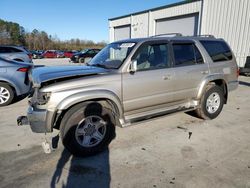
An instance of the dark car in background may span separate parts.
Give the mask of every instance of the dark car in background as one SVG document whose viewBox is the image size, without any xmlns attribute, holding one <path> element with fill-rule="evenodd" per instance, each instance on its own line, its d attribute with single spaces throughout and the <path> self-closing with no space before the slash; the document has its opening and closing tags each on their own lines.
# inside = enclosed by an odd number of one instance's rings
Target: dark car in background
<svg viewBox="0 0 250 188">
<path fill-rule="evenodd" d="M 0 57 L 0 107 L 3 106 L 9 105 L 16 97 L 27 94 L 29 93 L 31 88 L 31 84 L 28 77 L 29 71 L 31 71 L 33 64 L 26 62 L 20 62 L 12 60 L 7 60 L 3 58 Z"/>
<path fill-rule="evenodd" d="M 54 50 L 48 50 L 46 51 L 42 54 L 43 59 L 44 58 L 57 58 L 57 52 Z"/>
<path fill-rule="evenodd" d="M 57 52 L 56 50 L 57 56 L 57 58 L 64 58 L 65 56 L 64 55 L 64 51 L 60 50 L 58 50 Z"/>
<path fill-rule="evenodd" d="M 30 52 L 32 56 L 33 59 L 39 59 L 43 58 L 42 54 L 44 53 L 42 51 L 32 50 Z"/>
<path fill-rule="evenodd" d="M 246 60 L 245 66 L 240 68 L 239 70 L 241 75 L 243 75 L 250 76 L 250 56 L 248 56 Z"/>
<path fill-rule="evenodd" d="M 21 46 L 14 46 L 0 45 L 0 57 L 1 57 L 8 60 L 14 60 L 20 62 L 25 62 L 32 63 L 32 54 L 27 50 L 23 47 Z"/>
<path fill-rule="evenodd" d="M 73 55 L 70 59 L 71 62 L 76 63 L 86 63 L 90 61 L 100 50 L 101 49 L 86 49 L 82 51 Z"/>
</svg>

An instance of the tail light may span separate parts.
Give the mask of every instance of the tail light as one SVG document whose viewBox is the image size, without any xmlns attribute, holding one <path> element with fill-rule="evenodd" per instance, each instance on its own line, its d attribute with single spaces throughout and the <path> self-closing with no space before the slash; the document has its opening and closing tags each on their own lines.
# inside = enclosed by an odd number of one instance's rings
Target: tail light
<svg viewBox="0 0 250 188">
<path fill-rule="evenodd" d="M 237 77 L 239 77 L 240 73 L 240 69 L 238 67 L 237 69 Z"/>
<path fill-rule="evenodd" d="M 27 67 L 24 67 L 17 69 L 17 71 L 22 72 L 28 72 L 29 70 L 29 68 Z"/>
</svg>

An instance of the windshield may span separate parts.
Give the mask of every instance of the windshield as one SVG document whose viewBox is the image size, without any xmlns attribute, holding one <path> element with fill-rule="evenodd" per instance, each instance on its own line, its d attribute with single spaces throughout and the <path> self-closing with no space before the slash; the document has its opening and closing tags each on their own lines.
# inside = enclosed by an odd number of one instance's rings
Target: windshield
<svg viewBox="0 0 250 188">
<path fill-rule="evenodd" d="M 83 53 L 85 53 L 89 50 L 87 49 L 83 49 L 85 50 L 81 50 L 79 53 L 85 54 Z"/>
<path fill-rule="evenodd" d="M 97 66 L 109 69 L 118 69 L 122 64 L 134 47 L 135 45 L 135 43 L 124 43 L 120 42 L 122 43 L 112 43 L 108 45 L 103 49 L 93 58 L 89 64 L 89 65 L 93 66 Z"/>
</svg>

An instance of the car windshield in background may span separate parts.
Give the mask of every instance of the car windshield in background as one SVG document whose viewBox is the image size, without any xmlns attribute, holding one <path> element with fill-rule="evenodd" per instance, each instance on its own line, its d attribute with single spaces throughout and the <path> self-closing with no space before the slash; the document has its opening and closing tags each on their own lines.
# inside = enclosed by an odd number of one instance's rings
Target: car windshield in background
<svg viewBox="0 0 250 188">
<path fill-rule="evenodd" d="M 120 42 L 122 43 L 112 43 L 108 45 L 102 50 L 93 58 L 89 64 L 91 66 L 97 66 L 109 69 L 118 69 L 122 64 L 134 47 L 135 45 L 135 43 L 124 43 Z"/>
<path fill-rule="evenodd" d="M 77 53 L 82 53 L 83 54 L 87 52 L 88 50 L 89 49 L 85 49 Z"/>
</svg>

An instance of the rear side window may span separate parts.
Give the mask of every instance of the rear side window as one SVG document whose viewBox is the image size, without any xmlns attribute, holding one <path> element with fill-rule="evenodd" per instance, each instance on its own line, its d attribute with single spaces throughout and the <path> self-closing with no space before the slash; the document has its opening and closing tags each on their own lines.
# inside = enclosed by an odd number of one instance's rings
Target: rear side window
<svg viewBox="0 0 250 188">
<path fill-rule="evenodd" d="M 0 47 L 0 53 L 10 53 L 9 49 L 6 47 Z"/>
<path fill-rule="evenodd" d="M 16 48 L 10 47 L 0 47 L 0 53 L 11 53 L 20 52 L 24 52 Z"/>
<path fill-rule="evenodd" d="M 10 48 L 10 51 L 13 52 L 24 52 L 22 50 L 15 48 Z"/>
<path fill-rule="evenodd" d="M 190 65 L 201 64 L 203 63 L 203 59 L 201 54 L 197 48 L 193 43 L 185 43 L 183 44 L 173 44 L 174 57 L 175 61 L 175 66 L 186 66 Z"/>
<path fill-rule="evenodd" d="M 214 62 L 227 61 L 232 59 L 232 53 L 228 46 L 225 42 L 221 41 L 203 41 L 202 39 L 201 43 L 204 47 Z"/>
</svg>

